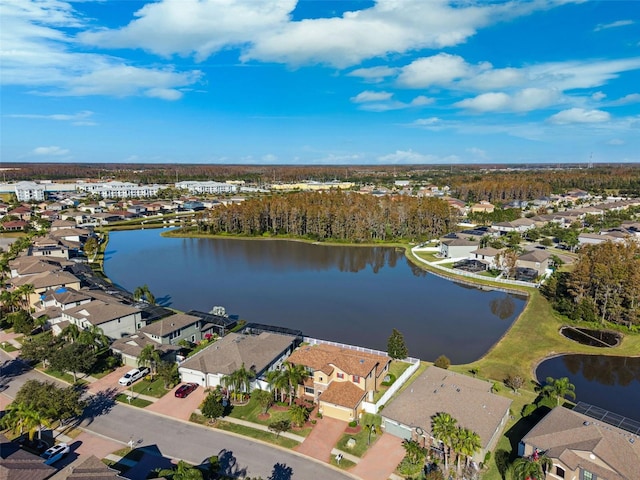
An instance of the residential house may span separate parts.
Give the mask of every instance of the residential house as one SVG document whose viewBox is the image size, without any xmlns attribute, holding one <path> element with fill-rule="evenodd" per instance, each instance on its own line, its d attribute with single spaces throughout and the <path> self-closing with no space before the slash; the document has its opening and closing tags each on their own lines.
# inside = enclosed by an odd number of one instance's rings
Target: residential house
<svg viewBox="0 0 640 480">
<path fill-rule="evenodd" d="M 486 264 L 489 269 L 502 269 L 504 265 L 504 258 L 503 254 L 506 249 L 497 249 L 490 247 L 482 247 L 484 248 L 479 248 L 471 252 L 470 259 L 478 260 Z"/>
<path fill-rule="evenodd" d="M 474 250 L 478 249 L 479 245 L 479 241 L 474 239 L 459 238 L 458 236 L 454 235 L 449 237 L 443 237 L 440 241 L 440 256 L 444 258 L 468 258 Z"/>
<path fill-rule="evenodd" d="M 510 399 L 492 393 L 492 383 L 436 367 L 431 365 L 417 378 L 384 407 L 381 413 L 384 431 L 404 439 L 415 439 L 425 446 L 433 449 L 432 454 L 436 454 L 443 449 L 431 434 L 432 418 L 439 413 L 447 413 L 457 420 L 457 425 L 468 429 L 478 434 L 480 438 L 481 448 L 472 458 L 478 463 L 484 460 L 486 453 L 494 449 L 509 418 Z"/>
<path fill-rule="evenodd" d="M 481 202 L 475 204 L 470 207 L 471 214 L 472 213 L 491 213 L 495 210 L 495 206 L 489 202 L 485 201 L 481 201 Z"/>
<path fill-rule="evenodd" d="M 580 245 L 595 245 L 607 242 L 608 241 L 614 242 L 615 241 L 620 241 L 620 239 L 602 232 L 600 233 L 593 233 L 583 232 L 578 235 L 578 241 Z"/>
<path fill-rule="evenodd" d="M 308 380 L 299 387 L 303 394 L 318 404 L 320 413 L 327 416 L 347 421 L 357 420 L 364 409 L 362 404 L 365 400 L 371 402 L 376 391 L 378 391 L 391 362 L 390 357 L 322 343 L 311 346 L 307 345 L 298 348 L 287 360 L 291 364 L 304 366 L 309 374 Z"/>
<path fill-rule="evenodd" d="M 266 372 L 280 368 L 285 360 L 301 342 L 301 335 L 290 335 L 265 331 L 256 334 L 242 333 L 230 333 L 216 341 L 180 364 L 179 370 L 182 382 L 194 382 L 207 388 L 221 385 L 224 377 L 230 375 L 243 366 L 248 370 L 252 371 L 255 376 L 251 384 L 251 389 L 259 388 L 270 389 L 264 378 Z"/>
<path fill-rule="evenodd" d="M 175 361 L 177 352 L 182 348 L 176 345 L 159 343 L 143 333 L 135 333 L 115 340 L 110 347 L 113 352 L 120 355 L 123 364 L 134 367 L 138 367 L 138 359 L 143 349 L 149 344 L 154 345 L 155 349 L 160 351 L 161 358 L 166 361 Z"/>
<path fill-rule="evenodd" d="M 50 480 L 112 480 L 123 479 L 127 477 L 120 476 L 119 471 L 112 468 L 103 463 L 99 458 L 94 455 L 82 455 L 66 467 L 57 472 Z"/>
<path fill-rule="evenodd" d="M 182 340 L 194 343 L 201 341 L 203 337 L 201 330 L 203 319 L 199 316 L 187 314 L 174 314 L 145 326 L 140 329 L 139 333 L 145 335 L 157 343 L 169 345 L 177 345 Z"/>
<path fill-rule="evenodd" d="M 62 317 L 63 321 L 68 321 L 83 329 L 93 326 L 99 327 L 107 337 L 116 339 L 132 333 L 143 326 L 141 316 L 140 310 L 133 307 L 118 303 L 107 303 L 101 300 L 91 300 L 93 301 L 62 311 Z"/>
<path fill-rule="evenodd" d="M 238 322 L 237 318 L 231 318 L 225 314 L 221 315 L 210 313 L 208 313 L 192 310 L 185 313 L 188 315 L 192 315 L 201 318 L 202 322 L 201 330 L 203 339 L 208 334 L 222 336 L 226 335 L 228 332 L 236 326 Z"/>
<path fill-rule="evenodd" d="M 22 231 L 24 230 L 28 227 L 29 223 L 23 220 L 8 220 L 10 221 L 6 221 L 2 222 L 2 228 L 6 231 Z"/>
<path fill-rule="evenodd" d="M 516 263 L 517 268 L 536 270 L 538 276 L 544 275 L 549 268 L 551 255 L 547 250 L 537 249 L 536 250 L 528 251 L 518 256 Z"/>
<path fill-rule="evenodd" d="M 21 205 L 11 210 L 6 214 L 16 217 L 20 220 L 28 221 L 31 220 L 32 214 L 32 210 L 30 206 L 26 205 Z"/>
<path fill-rule="evenodd" d="M 40 296 L 48 290 L 64 287 L 80 290 L 80 280 L 72 274 L 62 271 L 46 271 L 46 272 L 20 277 L 12 278 L 10 281 L 15 288 L 25 284 L 32 284 L 34 287 L 34 293 L 30 294 L 29 301 L 29 305 L 34 306 L 40 300 Z"/>
<path fill-rule="evenodd" d="M 65 321 L 62 317 L 63 311 L 91 302 L 92 298 L 84 293 L 63 287 L 53 290 L 49 290 L 41 295 L 41 301 L 35 305 L 36 311 L 35 315 L 38 317 L 46 316 L 47 322 L 55 335 L 60 334 L 64 328 L 69 325 L 70 321 Z"/>
<path fill-rule="evenodd" d="M 43 459 L 36 455 L 21 449 L 17 443 L 9 441 L 4 435 L 0 433 L 0 479 L 7 480 L 44 480 L 49 478 L 58 470 L 52 466 L 44 464 Z"/>
<path fill-rule="evenodd" d="M 39 201 L 43 201 L 45 198 L 45 185 L 40 184 L 30 181 L 20 181 L 15 184 L 15 193 L 18 200 L 22 202 Z"/>
<path fill-rule="evenodd" d="M 29 255 L 36 257 L 56 257 L 65 259 L 69 259 L 69 247 L 63 244 L 57 239 L 50 237 L 38 237 L 33 240 L 29 250 Z"/>
<path fill-rule="evenodd" d="M 21 277 L 47 272 L 59 271 L 63 269 L 63 267 L 69 264 L 66 259 L 58 258 L 53 258 L 23 255 L 9 262 L 10 274 L 12 278 Z"/>
<path fill-rule="evenodd" d="M 543 453 L 553 462 L 552 468 L 546 472 L 546 480 L 566 479 L 587 480 L 640 480 L 640 438 L 637 433 L 631 433 L 620 428 L 595 419 L 576 411 L 559 406 L 553 409 L 528 433 L 522 439 L 519 446 L 519 455 L 525 457 L 533 457 L 536 451 Z"/>
<path fill-rule="evenodd" d="M 75 221 L 65 220 L 57 220 L 53 222 L 52 222 L 50 230 L 52 232 L 63 229 L 71 229 L 76 228 L 77 225 Z"/>
<path fill-rule="evenodd" d="M 517 232 L 522 233 L 527 231 L 536 227 L 536 221 L 532 219 L 528 218 L 519 218 L 509 222 L 498 222 L 493 224 L 492 228 L 500 232 L 504 233 L 513 232 Z"/>
</svg>

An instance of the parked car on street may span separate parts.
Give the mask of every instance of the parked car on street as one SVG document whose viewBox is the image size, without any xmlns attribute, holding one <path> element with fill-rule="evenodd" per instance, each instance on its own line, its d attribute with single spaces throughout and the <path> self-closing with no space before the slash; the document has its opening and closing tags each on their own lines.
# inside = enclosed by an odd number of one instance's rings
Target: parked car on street
<svg viewBox="0 0 640 480">
<path fill-rule="evenodd" d="M 179 398 L 184 398 L 190 394 L 192 392 L 197 389 L 198 385 L 199 384 L 193 383 L 186 383 L 182 385 L 175 391 L 175 396 Z"/>
<path fill-rule="evenodd" d="M 42 452 L 41 458 L 45 459 L 45 465 L 51 465 L 61 459 L 69 453 L 70 447 L 65 443 L 60 443 L 60 444 L 52 446 L 43 453 Z"/>
<path fill-rule="evenodd" d="M 137 368 L 129 371 L 119 379 L 118 383 L 121 385 L 129 386 L 136 381 L 140 379 L 149 374 L 149 369 L 145 367 L 141 369 Z"/>
</svg>

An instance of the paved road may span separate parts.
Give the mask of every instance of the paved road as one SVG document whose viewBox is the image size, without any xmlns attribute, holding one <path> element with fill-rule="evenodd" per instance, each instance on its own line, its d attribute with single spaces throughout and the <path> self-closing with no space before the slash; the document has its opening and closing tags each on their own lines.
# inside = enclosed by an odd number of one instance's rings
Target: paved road
<svg viewBox="0 0 640 480">
<path fill-rule="evenodd" d="M 213 455 L 219 455 L 225 473 L 236 476 L 261 476 L 265 478 L 283 478 L 294 480 L 307 480 L 315 478 L 325 480 L 345 480 L 353 477 L 330 468 L 325 465 L 283 449 L 276 448 L 244 438 L 226 434 L 204 427 L 169 418 L 124 405 L 116 404 L 105 398 L 94 403 L 94 408 L 89 411 L 96 414 L 84 419 L 81 425 L 88 431 L 127 444 L 132 438 L 138 446 L 155 447 L 164 456 L 183 459 L 194 464 L 200 464 Z M 52 380 L 39 372 L 22 368 L 20 362 L 10 360 L 3 365 L 2 375 L 7 387 L 3 393 L 12 398 L 27 379 Z M 4 352 L 0 351 L 0 365 L 9 358 Z"/>
</svg>

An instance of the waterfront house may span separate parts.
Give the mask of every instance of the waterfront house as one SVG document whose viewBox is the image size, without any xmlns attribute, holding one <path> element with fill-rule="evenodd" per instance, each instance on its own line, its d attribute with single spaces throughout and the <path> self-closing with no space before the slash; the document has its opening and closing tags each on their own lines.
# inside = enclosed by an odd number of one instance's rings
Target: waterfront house
<svg viewBox="0 0 640 480">
<path fill-rule="evenodd" d="M 431 426 L 432 418 L 439 413 L 447 413 L 457 420 L 457 425 L 471 430 L 479 435 L 482 449 L 473 456 L 473 460 L 478 463 L 483 461 L 487 451 L 493 450 L 509 418 L 510 399 L 492 393 L 492 383 L 433 366 L 430 366 L 390 402 L 382 409 L 383 428 L 386 432 L 404 439 L 413 439 L 430 449 L 430 454 L 435 455 L 442 451 L 442 446 L 431 434 Z"/>
<path fill-rule="evenodd" d="M 486 247 L 477 249 L 472 251 L 469 258 L 474 260 L 478 260 L 486 264 L 489 269 L 502 269 L 504 265 L 504 255 L 505 249 L 496 249 L 492 247 Z"/>
<path fill-rule="evenodd" d="M 461 238 L 454 234 L 453 236 L 440 238 L 440 256 L 444 258 L 468 258 L 474 250 L 475 251 L 479 246 L 479 241 L 474 239 Z"/>
<path fill-rule="evenodd" d="M 549 267 L 551 254 L 546 250 L 535 249 L 537 250 L 528 251 L 518 256 L 516 263 L 517 268 L 536 270 L 538 276 L 544 275 Z"/>
<path fill-rule="evenodd" d="M 52 466 L 45 464 L 39 456 L 22 449 L 18 443 L 10 441 L 0 432 L 0 479 L 15 480 L 44 480 L 49 478 L 56 473 L 57 469 Z"/>
<path fill-rule="evenodd" d="M 155 342 L 161 344 L 176 345 L 182 340 L 194 343 L 201 341 L 203 338 L 201 331 L 201 327 L 203 322 L 201 317 L 194 315 L 177 313 L 161 319 L 143 327 L 139 331 L 139 333 L 145 335 Z"/>
<path fill-rule="evenodd" d="M 390 357 L 377 354 L 364 352 L 344 347 L 320 343 L 315 345 L 304 345 L 297 349 L 287 360 L 291 364 L 304 366 L 310 376 L 303 385 L 298 386 L 301 394 L 318 404 L 320 413 L 327 416 L 347 421 L 357 420 L 363 409 L 362 403 L 366 400 L 372 403 L 374 394 L 379 388 L 389 368 L 391 361 Z"/>
<path fill-rule="evenodd" d="M 142 324 L 141 311 L 133 307 L 118 303 L 108 303 L 101 300 L 91 300 L 93 301 L 62 311 L 62 320 L 77 325 L 80 329 L 85 329 L 91 326 L 96 326 L 100 328 L 106 336 L 116 339 L 135 332 Z"/>
<path fill-rule="evenodd" d="M 211 313 L 207 313 L 194 310 L 190 310 L 185 314 L 195 316 L 200 318 L 202 322 L 200 331 L 202 336 L 201 339 L 205 339 L 208 334 L 213 335 L 224 336 L 239 323 L 236 318 L 231 318 L 225 314 L 220 315 Z"/>
<path fill-rule="evenodd" d="M 12 278 L 10 281 L 13 287 L 19 287 L 26 284 L 32 284 L 34 288 L 34 293 L 30 294 L 29 301 L 29 305 L 34 306 L 40 300 L 40 296 L 48 290 L 63 287 L 72 288 L 77 290 L 80 289 L 80 280 L 72 274 L 62 271 L 46 271 L 38 274 Z"/>
<path fill-rule="evenodd" d="M 230 375 L 243 366 L 254 374 L 254 379 L 251 383 L 251 390 L 258 388 L 268 390 L 269 386 L 264 379 L 266 372 L 281 368 L 284 361 L 301 342 L 301 336 L 291 335 L 266 331 L 261 331 L 254 333 L 231 333 L 217 340 L 202 350 L 181 363 L 179 369 L 181 380 L 185 382 L 194 382 L 207 388 L 221 385 L 224 377 Z"/>
<path fill-rule="evenodd" d="M 111 345 L 111 350 L 116 354 L 120 355 L 123 364 L 134 367 L 138 367 L 138 359 L 143 349 L 149 344 L 154 345 L 155 349 L 160 351 L 161 358 L 165 361 L 175 361 L 177 352 L 182 348 L 176 345 L 159 343 L 143 333 L 135 333 L 115 340 Z"/>
<path fill-rule="evenodd" d="M 546 480 L 574 479 L 585 480 L 640 480 L 640 439 L 636 421 L 635 434 L 623 429 L 559 405 L 550 412 L 532 429 L 520 441 L 518 454 L 523 457 L 533 457 L 536 451 L 543 453 L 553 462 L 552 468 L 546 472 Z M 617 415 L 608 413 L 610 417 L 618 419 L 618 424 L 623 424 L 623 418 Z"/>
</svg>

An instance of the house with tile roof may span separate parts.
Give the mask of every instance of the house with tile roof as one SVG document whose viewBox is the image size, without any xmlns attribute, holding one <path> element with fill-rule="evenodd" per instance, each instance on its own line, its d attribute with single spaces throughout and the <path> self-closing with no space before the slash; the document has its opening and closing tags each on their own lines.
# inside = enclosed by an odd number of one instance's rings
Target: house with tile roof
<svg viewBox="0 0 640 480">
<path fill-rule="evenodd" d="M 266 372 L 282 368 L 283 362 L 300 343 L 302 337 L 298 336 L 263 331 L 257 334 L 239 333 L 232 332 L 216 341 L 180 364 L 179 372 L 183 382 L 194 382 L 207 388 L 221 385 L 222 379 L 244 366 L 253 372 L 255 377 L 251 384 L 251 389 L 259 388 L 267 390 L 270 388 L 264 379 Z"/>
<path fill-rule="evenodd" d="M 546 480 L 572 479 L 587 480 L 640 480 L 640 436 L 617 427 L 594 419 L 579 412 L 558 406 L 550 412 L 528 433 L 523 437 L 519 445 L 519 456 L 531 457 L 536 449 L 552 460 L 553 466 L 546 474 Z"/>
<path fill-rule="evenodd" d="M 489 269 L 502 269 L 504 266 L 504 255 L 505 249 L 496 249 L 492 247 L 488 246 L 487 247 L 479 248 L 472 251 L 469 258 L 471 259 L 478 260 L 486 264 Z"/>
<path fill-rule="evenodd" d="M 94 455 L 81 455 L 73 463 L 62 469 L 50 479 L 53 480 L 112 480 L 123 479 L 127 477 L 120 476 L 120 472 L 108 466 Z"/>
<path fill-rule="evenodd" d="M 80 280 L 70 273 L 63 271 L 47 271 L 37 274 L 13 278 L 9 281 L 13 287 L 19 287 L 26 284 L 32 284 L 34 287 L 34 293 L 30 294 L 29 300 L 29 304 L 33 306 L 40 301 L 42 294 L 51 289 L 55 289 L 63 287 L 72 288 L 78 290 L 80 289 Z"/>
<path fill-rule="evenodd" d="M 21 449 L 17 443 L 9 441 L 4 435 L 0 433 L 0 479 L 5 480 L 44 480 L 49 478 L 56 472 L 56 468 L 44 464 L 43 459 L 36 455 Z"/>
<path fill-rule="evenodd" d="M 517 257 L 516 268 L 531 269 L 536 271 L 538 276 L 544 275 L 549 266 L 551 255 L 547 250 L 535 249 L 537 250 L 527 251 Z"/>
<path fill-rule="evenodd" d="M 182 340 L 194 343 L 201 341 L 203 337 L 201 333 L 201 329 L 203 322 L 201 316 L 177 313 L 140 328 L 139 333 L 145 335 L 158 344 L 176 345 Z"/>
<path fill-rule="evenodd" d="M 287 360 L 291 364 L 304 366 L 310 375 L 303 385 L 299 385 L 300 395 L 313 400 L 319 407 L 319 412 L 330 417 L 350 421 L 358 419 L 363 410 L 363 401 L 372 402 L 375 394 L 389 369 L 391 358 L 387 356 L 355 350 L 339 346 L 320 343 L 315 345 L 304 345 L 297 349 Z"/>
<path fill-rule="evenodd" d="M 383 428 L 386 432 L 404 439 L 415 439 L 436 454 L 442 450 L 442 446 L 431 435 L 431 418 L 439 413 L 447 413 L 457 420 L 457 425 L 472 430 L 480 436 L 481 448 L 473 457 L 474 462 L 483 462 L 486 452 L 494 448 L 509 418 L 510 399 L 492 393 L 492 383 L 436 367 L 430 366 L 390 402 L 381 413 L 383 420 Z"/>
<path fill-rule="evenodd" d="M 76 325 L 80 328 L 84 329 L 94 326 L 101 328 L 104 334 L 109 337 L 116 339 L 133 333 L 143 326 L 140 310 L 130 306 L 114 302 L 108 303 L 101 300 L 91 300 L 93 301 L 62 311 L 62 320 L 67 321 Z"/>
</svg>

